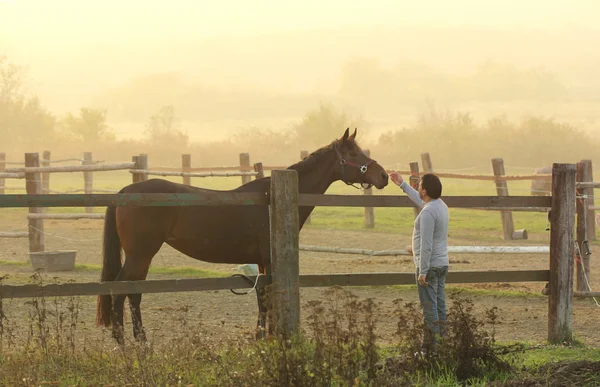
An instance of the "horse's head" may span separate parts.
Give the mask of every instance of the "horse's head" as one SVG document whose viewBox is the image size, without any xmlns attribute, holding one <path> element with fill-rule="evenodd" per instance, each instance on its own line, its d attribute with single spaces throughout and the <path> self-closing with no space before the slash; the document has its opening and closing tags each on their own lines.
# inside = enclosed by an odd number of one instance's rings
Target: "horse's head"
<svg viewBox="0 0 600 387">
<path fill-rule="evenodd" d="M 372 185 L 379 189 L 383 189 L 388 183 L 388 175 L 383 167 L 364 153 L 355 141 L 357 130 L 350 134 L 348 127 L 341 139 L 334 142 L 334 147 L 337 157 L 336 173 L 340 176 L 341 180 L 347 184 L 358 184 L 371 186 Z"/>
</svg>

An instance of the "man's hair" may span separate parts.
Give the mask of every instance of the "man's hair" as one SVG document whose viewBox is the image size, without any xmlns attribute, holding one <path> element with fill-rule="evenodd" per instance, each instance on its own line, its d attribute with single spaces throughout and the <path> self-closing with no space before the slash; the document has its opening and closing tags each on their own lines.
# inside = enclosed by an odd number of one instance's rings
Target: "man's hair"
<svg viewBox="0 0 600 387">
<path fill-rule="evenodd" d="M 423 175 L 421 180 L 422 188 L 426 190 L 428 196 L 433 199 L 437 199 L 441 197 L 442 191 L 442 185 L 439 177 L 432 173 L 428 173 Z"/>
</svg>

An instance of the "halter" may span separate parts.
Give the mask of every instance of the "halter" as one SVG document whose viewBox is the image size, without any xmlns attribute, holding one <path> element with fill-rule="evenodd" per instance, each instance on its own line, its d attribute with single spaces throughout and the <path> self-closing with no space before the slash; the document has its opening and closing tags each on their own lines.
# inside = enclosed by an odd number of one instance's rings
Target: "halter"
<svg viewBox="0 0 600 387">
<path fill-rule="evenodd" d="M 370 158 L 366 163 L 362 165 L 350 162 L 344 159 L 341 154 L 336 144 L 334 148 L 341 166 L 341 180 L 346 184 L 354 187 L 355 188 L 359 189 L 361 188 L 354 185 L 356 183 L 350 183 L 344 180 L 344 170 L 346 165 L 359 168 L 360 173 L 364 175 L 367 171 L 369 166 L 376 161 Z M 367 183 L 360 183 L 363 189 L 371 188 L 373 184 Z"/>
</svg>

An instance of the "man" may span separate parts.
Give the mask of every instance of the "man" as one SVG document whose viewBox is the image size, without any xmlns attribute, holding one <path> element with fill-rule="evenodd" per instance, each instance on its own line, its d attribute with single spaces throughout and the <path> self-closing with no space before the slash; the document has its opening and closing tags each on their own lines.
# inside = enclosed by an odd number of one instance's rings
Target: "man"
<svg viewBox="0 0 600 387">
<path fill-rule="evenodd" d="M 433 174 L 425 174 L 421 179 L 416 190 L 406 183 L 398 172 L 391 172 L 390 179 L 403 190 L 408 196 L 421 210 L 415 220 L 412 238 L 412 252 L 416 268 L 418 294 L 422 306 L 426 330 L 423 346 L 426 351 L 435 341 L 435 336 L 443 333 L 441 325 L 446 321 L 445 281 L 448 271 L 449 262 L 448 255 L 448 228 L 449 218 L 447 205 L 440 199 L 442 191 L 442 185 L 439 178 Z"/>
</svg>

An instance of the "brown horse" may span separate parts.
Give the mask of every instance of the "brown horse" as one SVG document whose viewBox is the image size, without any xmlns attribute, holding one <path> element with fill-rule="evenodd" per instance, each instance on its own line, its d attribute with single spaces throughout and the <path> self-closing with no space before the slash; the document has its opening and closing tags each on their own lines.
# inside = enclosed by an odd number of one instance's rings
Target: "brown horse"
<svg viewBox="0 0 600 387">
<path fill-rule="evenodd" d="M 270 251 L 269 212 L 267 206 L 197 206 L 187 207 L 107 207 L 104 230 L 103 263 L 101 281 L 126 281 L 145 280 L 152 260 L 164 243 L 193 258 L 207 262 L 237 264 L 257 264 L 262 274 L 270 273 Z M 388 183 L 388 175 L 382 167 L 363 153 L 355 141 L 356 129 L 351 136 L 347 128 L 342 138 L 317 150 L 305 159 L 287 168 L 297 170 L 300 193 L 323 194 L 333 182 L 340 180 L 348 184 L 366 184 L 382 190 Z M 98 297 L 97 314 L 97 325 L 112 326 L 113 336 L 120 344 L 124 343 L 123 324 L 124 301 L 128 296 L 132 315 L 134 337 L 139 340 L 145 340 L 140 307 L 142 294 L 104 295 Z M 158 179 L 151 179 L 126 186 L 118 193 L 201 193 L 209 190 Z M 250 181 L 231 192 L 259 192 L 267 194 L 270 189 L 270 177 Z M 258 289 L 257 296 L 259 311 L 258 326 L 265 327 L 265 316 L 264 289 Z M 299 211 L 300 230 L 314 207 L 300 206 Z M 122 265 L 121 248 L 125 253 L 125 260 Z"/>
</svg>

